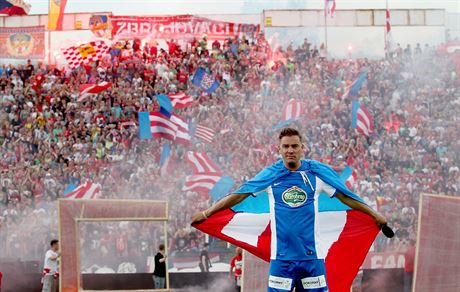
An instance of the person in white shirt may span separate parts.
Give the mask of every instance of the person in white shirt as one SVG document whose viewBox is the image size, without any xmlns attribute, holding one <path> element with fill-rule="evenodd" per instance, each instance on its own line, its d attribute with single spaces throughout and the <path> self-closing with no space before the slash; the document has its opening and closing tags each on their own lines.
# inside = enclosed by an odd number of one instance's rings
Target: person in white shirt
<svg viewBox="0 0 460 292">
<path fill-rule="evenodd" d="M 42 292 L 55 292 L 57 287 L 57 279 L 59 274 L 58 271 L 58 260 L 60 256 L 59 249 L 59 242 L 57 239 L 53 239 L 50 243 L 51 249 L 47 251 L 45 255 L 43 275 L 42 282 L 43 285 Z"/>
</svg>

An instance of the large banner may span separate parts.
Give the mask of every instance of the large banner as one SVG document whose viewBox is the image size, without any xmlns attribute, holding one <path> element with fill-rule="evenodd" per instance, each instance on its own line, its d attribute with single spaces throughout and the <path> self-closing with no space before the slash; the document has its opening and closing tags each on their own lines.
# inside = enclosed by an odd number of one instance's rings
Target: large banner
<svg viewBox="0 0 460 292">
<path fill-rule="evenodd" d="M 221 39 L 243 34 L 248 34 L 260 31 L 260 25 L 234 23 L 221 21 L 217 21 L 191 15 L 179 15 L 175 16 L 159 16 L 147 17 L 125 16 L 111 16 L 110 21 L 112 28 L 112 37 L 115 39 L 138 38 L 182 39 L 195 37 L 200 38 L 204 35 L 211 39 Z"/>
<path fill-rule="evenodd" d="M 0 58 L 23 59 L 37 59 L 44 58 L 45 54 L 45 31 L 44 26 L 36 26 L 32 27 L 4 27 L 0 28 Z"/>
</svg>

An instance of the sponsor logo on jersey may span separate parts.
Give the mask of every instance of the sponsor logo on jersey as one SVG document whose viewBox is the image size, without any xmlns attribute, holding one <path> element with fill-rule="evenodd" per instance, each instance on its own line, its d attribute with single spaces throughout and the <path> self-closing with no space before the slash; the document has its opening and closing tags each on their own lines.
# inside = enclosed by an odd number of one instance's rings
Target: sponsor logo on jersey
<svg viewBox="0 0 460 292">
<path fill-rule="evenodd" d="M 309 277 L 301 279 L 302 284 L 304 289 L 310 289 L 326 287 L 327 286 L 325 276 L 323 275 L 319 275 L 321 276 L 313 277 Z"/>
<path fill-rule="evenodd" d="M 294 186 L 290 188 L 283 192 L 282 196 L 282 200 L 288 205 L 293 208 L 298 207 L 302 205 L 306 202 L 307 198 L 307 193 L 302 189 L 296 186 Z"/>
<path fill-rule="evenodd" d="M 292 279 L 288 278 L 274 276 L 270 275 L 269 278 L 269 287 L 272 288 L 289 291 L 291 291 L 292 281 Z"/>
</svg>

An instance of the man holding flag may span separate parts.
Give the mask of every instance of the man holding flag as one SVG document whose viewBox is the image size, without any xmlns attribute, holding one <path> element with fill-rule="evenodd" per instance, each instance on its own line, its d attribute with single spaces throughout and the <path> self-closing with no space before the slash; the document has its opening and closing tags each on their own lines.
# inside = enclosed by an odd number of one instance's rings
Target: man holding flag
<svg viewBox="0 0 460 292">
<path fill-rule="evenodd" d="M 318 203 L 321 199 L 319 194 L 324 193 L 331 198 L 335 197 L 351 209 L 360 211 L 361 215 L 369 216 L 375 221 L 372 225 L 364 247 L 364 252 L 359 253 L 361 263 L 378 231 L 377 226 L 383 226 L 387 223 L 387 219 L 369 207 L 357 196 L 348 190 L 335 172 L 329 167 L 316 161 L 300 159 L 305 149 L 300 133 L 294 128 L 284 128 L 279 135 L 281 160 L 266 168 L 241 186 L 237 191 L 221 200 L 206 210 L 195 214 L 192 218 L 193 225 L 206 233 L 206 227 L 199 227 L 217 216 L 224 210 L 231 208 L 251 196 L 257 197 L 262 196 L 265 190 L 268 194 L 270 223 L 268 228 L 271 232 L 271 240 L 258 239 L 256 245 L 260 242 L 270 246 L 270 266 L 268 291 L 290 291 L 294 288 L 298 291 L 328 291 L 328 284 L 332 279 L 326 280 L 326 268 L 328 277 L 337 273 L 325 265 L 326 253 L 330 254 L 332 247 L 326 251 L 322 244 L 321 233 L 318 228 Z M 347 283 L 334 284 L 334 290 L 331 282 L 330 292 L 344 291 Z M 356 255 L 347 251 L 349 259 L 341 258 L 345 261 L 355 261 Z M 355 275 L 360 264 L 358 259 Z M 336 241 L 332 246 L 339 245 Z M 232 237 L 221 236 L 227 239 Z M 249 246 L 241 244 L 244 248 Z"/>
</svg>

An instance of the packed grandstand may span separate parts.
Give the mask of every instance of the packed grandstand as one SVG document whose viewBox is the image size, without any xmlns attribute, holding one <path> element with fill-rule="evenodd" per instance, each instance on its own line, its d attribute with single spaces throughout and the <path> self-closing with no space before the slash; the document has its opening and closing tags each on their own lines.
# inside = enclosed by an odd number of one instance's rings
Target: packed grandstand
<svg viewBox="0 0 460 292">
<path fill-rule="evenodd" d="M 418 201 L 420 194 L 426 192 L 454 196 L 459 194 L 460 140 L 450 138 L 460 136 L 458 116 L 460 109 L 460 63 L 452 55 L 432 47 L 415 44 L 397 48 L 386 60 L 350 59 L 325 59 L 323 45 L 310 43 L 306 38 L 298 48 L 291 45 L 272 50 L 263 34 L 210 43 L 205 37 L 185 42 L 170 41 L 167 48 L 160 48 L 154 41 L 145 43 L 135 40 L 115 42 L 101 60 L 75 69 L 28 63 L 0 66 L 0 143 L 1 147 L 0 202 L 0 257 L 40 261 L 51 238 L 57 237 L 58 226 L 56 200 L 64 197 L 69 185 L 76 186 L 89 182 L 99 187 L 98 199 L 160 199 L 169 201 L 170 211 L 168 238 L 172 268 L 190 267 L 180 259 L 189 258 L 196 266 L 205 235 L 190 227 L 190 216 L 210 205 L 212 199 L 204 189 L 185 187 L 186 177 L 194 172 L 185 156 L 191 151 L 206 154 L 210 161 L 239 185 L 279 157 L 276 145 L 277 126 L 282 119 L 283 109 L 293 97 L 301 107 L 301 114 L 290 123 L 306 137 L 307 157 L 327 163 L 340 172 L 348 165 L 357 174 L 352 189 L 388 218 L 396 233 L 392 240 L 379 234 L 374 246 L 375 251 L 404 251 L 416 240 Z M 163 236 L 155 224 L 144 223 L 89 225 L 82 227 L 87 253 L 110 255 L 105 262 L 96 264 L 117 270 L 118 266 L 111 266 L 110 258 L 140 258 L 153 255 Z M 157 112 L 160 108 L 156 95 L 182 93 L 194 100 L 191 104 L 175 110 L 194 129 L 198 126 L 213 130 L 213 137 L 192 136 L 191 143 L 173 143 L 168 164 L 160 170 L 160 158 L 166 139 L 155 138 L 143 140 L 139 138 L 138 112 Z M 351 99 L 346 92 L 363 71 L 367 78 L 357 92 L 359 100 L 370 111 L 375 129 L 367 136 L 351 128 Z M 213 93 L 207 93 L 192 83 L 192 77 L 200 67 L 221 84 Z M 99 84 L 105 80 L 113 85 L 101 93 L 80 98 L 80 84 Z M 210 254 L 224 256 L 228 251 L 222 242 L 211 239 Z M 142 261 L 135 265 L 139 273 L 148 266 Z M 44 79 L 37 88 L 37 77 Z"/>
</svg>

